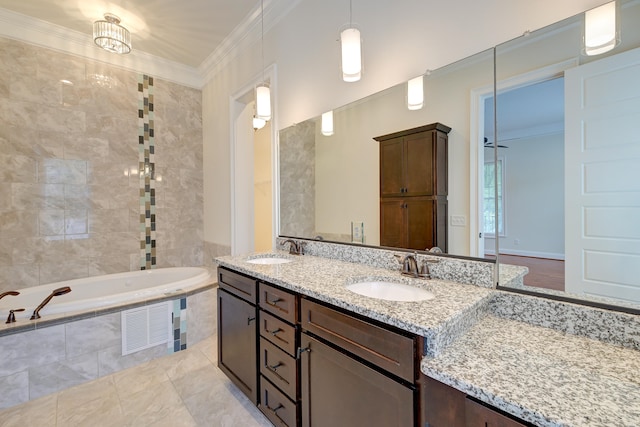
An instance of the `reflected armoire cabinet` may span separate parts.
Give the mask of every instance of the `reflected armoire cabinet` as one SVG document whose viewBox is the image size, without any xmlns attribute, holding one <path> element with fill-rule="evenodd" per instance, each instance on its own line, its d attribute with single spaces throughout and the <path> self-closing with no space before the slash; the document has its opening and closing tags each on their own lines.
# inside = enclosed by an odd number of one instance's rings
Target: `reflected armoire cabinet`
<svg viewBox="0 0 640 427">
<path fill-rule="evenodd" d="M 448 133 L 452 129 L 440 123 L 431 124 L 373 138 L 380 143 L 380 245 L 385 246 L 424 250 L 437 246 L 447 253 L 447 243 L 448 147 Z"/>
</svg>

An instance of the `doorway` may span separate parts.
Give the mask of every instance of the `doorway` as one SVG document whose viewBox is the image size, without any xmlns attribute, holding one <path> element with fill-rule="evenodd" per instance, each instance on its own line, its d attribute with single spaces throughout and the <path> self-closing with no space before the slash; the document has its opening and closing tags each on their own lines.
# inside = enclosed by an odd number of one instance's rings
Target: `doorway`
<svg viewBox="0 0 640 427">
<path fill-rule="evenodd" d="M 524 279 L 525 285 L 564 290 L 565 227 L 564 198 L 564 186 L 558 184 L 564 182 L 564 78 L 561 74 L 528 80 L 523 80 L 511 87 L 504 85 L 498 92 L 498 125 L 497 140 L 493 131 L 494 127 L 493 98 L 487 98 L 485 108 L 485 131 L 487 136 L 485 144 L 485 206 L 492 207 L 497 193 L 497 213 L 487 209 L 485 213 L 485 252 L 488 258 L 495 257 L 495 247 L 499 248 L 500 263 L 528 266 L 529 272 Z"/>
<path fill-rule="evenodd" d="M 230 98 L 230 151 L 231 175 L 230 179 L 231 193 L 231 255 L 244 254 L 257 251 L 268 251 L 275 247 L 275 241 L 278 231 L 278 203 L 277 198 L 278 176 L 277 149 L 275 114 L 275 66 L 273 65 L 264 72 L 271 89 L 272 110 L 275 116 L 261 129 L 254 129 L 253 124 L 254 110 L 254 86 L 263 82 L 262 74 Z"/>
</svg>

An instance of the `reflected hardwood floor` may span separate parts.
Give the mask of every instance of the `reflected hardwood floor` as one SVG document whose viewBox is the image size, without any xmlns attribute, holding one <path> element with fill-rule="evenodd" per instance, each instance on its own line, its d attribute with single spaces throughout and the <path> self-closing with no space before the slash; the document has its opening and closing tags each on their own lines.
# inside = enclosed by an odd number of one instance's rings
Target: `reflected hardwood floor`
<svg viewBox="0 0 640 427">
<path fill-rule="evenodd" d="M 529 268 L 529 272 L 524 278 L 524 285 L 563 291 L 565 290 L 565 266 L 564 261 L 551 259 L 538 258 L 519 256 L 500 254 L 500 263 L 525 266 Z"/>
</svg>

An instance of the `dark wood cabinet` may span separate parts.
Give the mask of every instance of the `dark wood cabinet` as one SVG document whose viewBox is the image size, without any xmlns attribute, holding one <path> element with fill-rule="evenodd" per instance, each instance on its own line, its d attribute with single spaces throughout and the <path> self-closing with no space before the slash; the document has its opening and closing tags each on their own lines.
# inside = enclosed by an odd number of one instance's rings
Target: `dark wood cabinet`
<svg viewBox="0 0 640 427">
<path fill-rule="evenodd" d="M 228 292 L 221 286 L 218 290 L 218 366 L 244 394 L 248 396 L 255 405 L 258 401 L 257 368 L 256 335 L 256 306 L 249 303 Z"/>
<path fill-rule="evenodd" d="M 218 366 L 242 392 L 250 398 L 274 425 L 284 427 L 304 426 L 311 427 L 331 426 L 466 427 L 520 427 L 528 424 L 478 402 L 459 391 L 420 373 L 419 366 L 425 346 L 424 338 L 334 306 L 221 267 L 218 271 Z"/>
<path fill-rule="evenodd" d="M 385 246 L 424 250 L 436 246 L 447 252 L 447 244 L 448 146 L 448 134 L 451 129 L 439 123 L 424 126 L 374 138 L 380 142 L 380 245 Z"/>
<path fill-rule="evenodd" d="M 301 376 L 302 380 L 302 426 L 367 426 L 371 427 L 414 426 L 413 391 L 390 378 L 310 336 L 303 332 L 301 346 L 307 350 L 302 356 Z"/>
<path fill-rule="evenodd" d="M 422 411 L 422 417 L 426 427 L 519 427 L 532 426 L 532 424 L 518 420 L 497 410 L 477 402 L 469 397 L 464 393 L 434 379 L 422 376 L 422 396 L 423 400 Z"/>
</svg>

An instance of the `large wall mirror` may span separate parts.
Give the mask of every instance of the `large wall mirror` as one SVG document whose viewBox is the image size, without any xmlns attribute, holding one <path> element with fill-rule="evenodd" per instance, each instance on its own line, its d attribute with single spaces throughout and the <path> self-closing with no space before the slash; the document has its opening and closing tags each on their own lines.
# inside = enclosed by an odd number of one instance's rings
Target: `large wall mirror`
<svg viewBox="0 0 640 427">
<path fill-rule="evenodd" d="M 640 306 L 640 143 L 640 0 L 618 1 L 618 25 L 620 44 L 606 53 L 590 56 L 583 53 L 584 13 L 496 47 L 497 113 L 497 154 L 504 189 L 499 239 L 500 263 L 529 265 L 530 273 L 524 279 L 524 289 L 560 294 L 636 308 Z"/>
<path fill-rule="evenodd" d="M 280 235 L 380 246 L 380 205 L 379 144 L 374 137 L 437 122 L 452 128 L 448 136 L 448 205 L 447 222 L 448 254 L 492 261 L 498 251 L 500 264 L 526 265 L 530 271 L 520 289 L 640 309 L 640 111 L 640 0 L 618 1 L 620 44 L 608 53 L 587 57 L 582 51 L 584 13 L 495 47 L 497 118 L 494 122 L 494 48 L 424 74 L 424 108 L 414 111 L 407 110 L 407 84 L 401 84 L 334 110 L 334 135 L 322 135 L 320 116 L 279 131 L 280 188 Z"/>
</svg>

